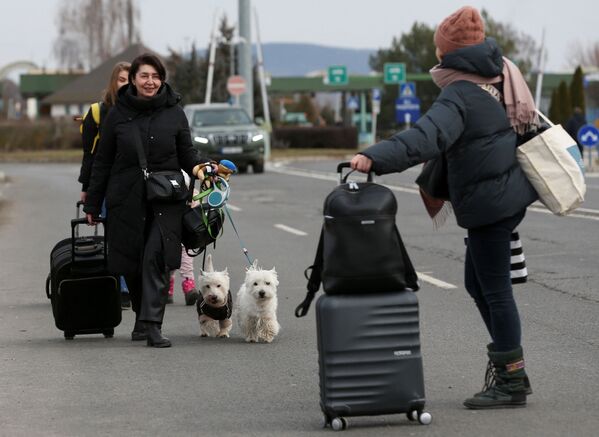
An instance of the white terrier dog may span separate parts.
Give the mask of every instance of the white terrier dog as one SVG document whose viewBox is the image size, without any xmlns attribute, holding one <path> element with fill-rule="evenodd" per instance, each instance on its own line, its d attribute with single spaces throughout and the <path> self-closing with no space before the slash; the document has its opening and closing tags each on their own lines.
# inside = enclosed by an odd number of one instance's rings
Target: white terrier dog
<svg viewBox="0 0 599 437">
<path fill-rule="evenodd" d="M 275 269 L 265 270 L 257 267 L 257 260 L 255 260 L 251 267 L 247 268 L 244 282 L 238 291 L 236 300 L 238 324 L 247 342 L 257 342 L 261 340 L 270 344 L 280 329 L 276 314 L 278 302 L 277 295 L 278 278 Z"/>
<path fill-rule="evenodd" d="M 209 336 L 228 337 L 232 326 L 231 314 L 233 305 L 230 290 L 230 282 L 227 268 L 223 271 L 215 271 L 213 266 L 211 254 L 208 254 L 206 258 L 206 266 L 205 270 L 200 270 L 200 274 L 198 278 L 198 286 L 202 297 L 196 303 L 199 318 L 200 334 L 203 338 Z"/>
</svg>

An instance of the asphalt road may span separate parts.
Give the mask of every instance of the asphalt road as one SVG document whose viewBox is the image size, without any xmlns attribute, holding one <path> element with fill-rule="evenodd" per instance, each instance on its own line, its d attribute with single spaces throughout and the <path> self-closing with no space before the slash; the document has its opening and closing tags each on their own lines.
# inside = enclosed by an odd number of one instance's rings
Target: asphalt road
<svg viewBox="0 0 599 437">
<path fill-rule="evenodd" d="M 185 307 L 177 278 L 175 304 L 167 307 L 163 331 L 173 340 L 173 348 L 160 350 L 130 341 L 133 313 L 126 310 L 112 340 L 99 335 L 81 336 L 67 343 L 55 326 L 44 290 L 51 247 L 70 232 L 68 220 L 74 216 L 78 190 L 76 165 L 42 164 L 0 164 L 11 182 L 0 186 L 0 270 L 0 436 L 116 436 L 125 435 L 274 436 L 325 435 L 334 431 L 321 429 L 314 308 L 305 319 L 296 319 L 292 312 L 305 294 L 304 268 L 312 262 L 322 220 L 322 201 L 335 184 L 333 160 L 287 162 L 270 169 L 264 174 L 234 176 L 230 201 L 238 230 L 250 254 L 266 268 L 276 267 L 279 274 L 279 319 L 283 329 L 273 344 L 246 344 L 234 326 L 231 339 L 200 338 L 195 307 Z M 452 222 L 435 232 L 413 187 L 414 172 L 379 179 L 393 187 L 401 207 L 396 220 L 410 256 L 421 277 L 421 329 L 428 410 L 434 417 L 429 427 L 408 422 L 403 415 L 351 418 L 348 435 L 407 436 L 597 436 L 599 427 L 599 273 L 597 257 L 599 220 L 599 180 L 589 177 L 588 200 L 578 215 L 562 218 L 531 208 L 520 228 L 530 275 L 529 283 L 515 287 L 523 323 L 523 343 L 527 365 L 534 391 L 526 409 L 476 412 L 463 409 L 462 400 L 481 388 L 486 360 L 484 349 L 488 339 L 474 305 L 463 288 L 463 232 Z M 228 266 L 234 295 L 242 279 L 246 262 L 234 231 L 228 224 L 213 253 L 216 267 Z"/>
</svg>

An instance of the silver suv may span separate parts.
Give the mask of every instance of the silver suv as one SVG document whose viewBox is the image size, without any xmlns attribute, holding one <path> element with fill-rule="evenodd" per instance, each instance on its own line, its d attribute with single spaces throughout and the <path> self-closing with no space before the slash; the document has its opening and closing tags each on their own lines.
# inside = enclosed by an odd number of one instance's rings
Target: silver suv
<svg viewBox="0 0 599 437">
<path fill-rule="evenodd" d="M 264 133 L 250 118 L 242 108 L 225 104 L 190 104 L 183 107 L 189 122 L 193 144 L 204 156 L 214 160 L 228 159 L 235 163 L 240 173 L 246 173 L 250 164 L 254 173 L 262 173 L 264 169 Z"/>
</svg>

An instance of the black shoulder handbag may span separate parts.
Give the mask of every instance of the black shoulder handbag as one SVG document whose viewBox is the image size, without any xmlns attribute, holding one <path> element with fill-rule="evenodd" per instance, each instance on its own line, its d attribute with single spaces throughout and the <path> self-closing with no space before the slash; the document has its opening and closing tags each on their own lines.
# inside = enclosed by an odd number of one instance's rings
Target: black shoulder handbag
<svg viewBox="0 0 599 437">
<path fill-rule="evenodd" d="M 146 184 L 146 197 L 148 201 L 157 202 L 171 202 L 182 201 L 187 198 L 188 192 L 183 173 L 179 170 L 175 171 L 172 170 L 149 172 L 146 157 L 142 145 L 139 131 L 137 126 L 133 126 L 133 135 L 140 166 L 142 170 Z"/>
</svg>

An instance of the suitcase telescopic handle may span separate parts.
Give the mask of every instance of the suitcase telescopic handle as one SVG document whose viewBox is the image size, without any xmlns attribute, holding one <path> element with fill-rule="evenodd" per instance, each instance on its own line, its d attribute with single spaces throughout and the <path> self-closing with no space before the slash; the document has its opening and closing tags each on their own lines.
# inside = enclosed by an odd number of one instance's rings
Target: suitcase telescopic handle
<svg viewBox="0 0 599 437">
<path fill-rule="evenodd" d="M 79 219 L 80 217 L 81 207 L 85 205 L 85 202 L 84 202 L 80 200 L 76 202 L 76 219 Z M 98 232 L 97 225 L 94 230 L 94 236 L 98 236 Z M 75 236 L 78 237 L 78 228 L 76 228 L 75 231 Z"/>
<path fill-rule="evenodd" d="M 349 161 L 344 161 L 346 162 L 340 162 L 337 166 L 337 172 L 339 175 L 339 183 L 342 184 L 347 182 L 347 180 L 348 176 L 354 172 L 356 170 L 352 170 L 348 172 L 344 177 L 343 174 L 343 169 L 347 168 L 351 168 L 351 165 Z M 367 176 L 367 182 L 372 182 L 374 177 L 374 172 L 370 171 Z"/>
<path fill-rule="evenodd" d="M 75 262 L 75 240 L 78 235 L 78 231 L 76 231 L 80 225 L 88 223 L 87 218 L 77 218 L 71 220 L 71 253 L 73 265 Z M 102 223 L 104 227 L 104 231 L 102 236 L 103 240 L 104 262 L 106 262 L 107 258 L 106 230 L 105 228 L 106 224 L 106 219 L 103 217 L 98 217 L 94 219 L 96 221 L 95 230 L 95 234 L 97 237 L 97 229 L 98 223 Z"/>
</svg>

